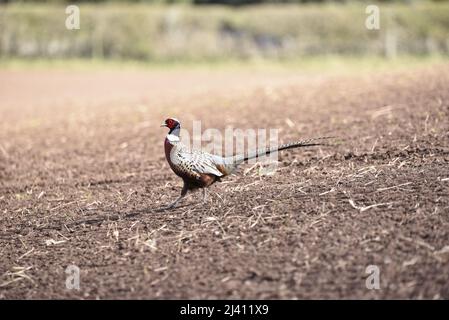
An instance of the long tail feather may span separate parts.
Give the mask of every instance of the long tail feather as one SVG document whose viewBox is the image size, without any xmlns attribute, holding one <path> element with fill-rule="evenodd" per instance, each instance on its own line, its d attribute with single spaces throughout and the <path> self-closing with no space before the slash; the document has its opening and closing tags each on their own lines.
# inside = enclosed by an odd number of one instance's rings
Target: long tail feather
<svg viewBox="0 0 449 320">
<path fill-rule="evenodd" d="M 283 150 L 291 149 L 296 148 L 316 146 L 322 146 L 327 144 L 320 141 L 322 141 L 334 138 L 335 137 L 320 137 L 318 138 L 314 138 L 293 142 L 274 147 L 269 148 L 265 148 L 259 149 L 250 153 L 246 155 L 237 155 L 233 157 L 233 161 L 236 165 L 247 161 L 251 159 L 271 154 L 271 153 Z"/>
</svg>

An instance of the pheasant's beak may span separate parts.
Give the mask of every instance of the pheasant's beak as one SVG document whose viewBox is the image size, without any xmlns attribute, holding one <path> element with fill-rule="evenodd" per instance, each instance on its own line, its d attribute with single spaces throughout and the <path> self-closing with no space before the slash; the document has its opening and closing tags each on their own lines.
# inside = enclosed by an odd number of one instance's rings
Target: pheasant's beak
<svg viewBox="0 0 449 320">
<path fill-rule="evenodd" d="M 167 124 L 164 123 L 159 126 L 161 127 L 167 127 Z"/>
</svg>

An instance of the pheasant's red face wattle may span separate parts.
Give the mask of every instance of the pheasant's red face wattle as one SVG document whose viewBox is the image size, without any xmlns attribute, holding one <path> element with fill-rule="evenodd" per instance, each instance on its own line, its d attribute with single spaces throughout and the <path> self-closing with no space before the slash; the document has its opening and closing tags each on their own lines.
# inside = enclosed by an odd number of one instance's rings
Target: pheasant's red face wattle
<svg viewBox="0 0 449 320">
<path fill-rule="evenodd" d="M 169 128 L 169 129 L 173 129 L 180 125 L 179 121 L 176 121 L 178 120 L 171 118 L 169 118 L 165 120 L 165 126 Z"/>
</svg>

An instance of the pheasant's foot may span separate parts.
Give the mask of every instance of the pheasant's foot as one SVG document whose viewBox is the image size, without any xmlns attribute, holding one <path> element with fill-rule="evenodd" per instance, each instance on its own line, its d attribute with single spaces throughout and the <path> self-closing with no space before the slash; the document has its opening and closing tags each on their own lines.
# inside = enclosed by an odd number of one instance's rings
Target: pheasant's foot
<svg viewBox="0 0 449 320">
<path fill-rule="evenodd" d="M 171 203 L 165 206 L 160 207 L 160 208 L 156 210 L 159 211 L 164 211 L 172 209 L 177 205 L 180 200 L 184 198 L 184 194 L 183 194 L 174 201 Z"/>
</svg>

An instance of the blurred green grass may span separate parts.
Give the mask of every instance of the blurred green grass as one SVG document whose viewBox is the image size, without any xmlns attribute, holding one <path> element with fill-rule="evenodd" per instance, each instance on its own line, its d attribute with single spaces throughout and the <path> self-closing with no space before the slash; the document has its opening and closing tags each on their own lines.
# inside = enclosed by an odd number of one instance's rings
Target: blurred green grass
<svg viewBox="0 0 449 320">
<path fill-rule="evenodd" d="M 430 56 L 400 56 L 392 59 L 376 56 L 352 56 L 330 55 L 322 56 L 309 56 L 296 59 L 281 60 L 269 59 L 253 59 L 249 61 L 234 59 L 210 61 L 182 61 L 172 62 L 150 61 L 90 59 L 77 58 L 73 59 L 50 59 L 46 58 L 24 59 L 18 58 L 0 59 L 0 70 L 63 70 L 67 71 L 74 70 L 98 71 L 111 70 L 127 70 L 150 71 L 154 70 L 175 71 L 185 70 L 216 71 L 226 70 L 227 72 L 247 70 L 256 72 L 260 71 L 264 72 L 268 71 L 277 72 L 291 71 L 314 74 L 318 73 L 325 74 L 348 74 L 386 71 L 391 70 L 408 70 L 422 67 L 435 66 L 449 63 L 449 57 L 436 55 Z"/>
<path fill-rule="evenodd" d="M 14 4 L 0 6 L 0 59 L 24 58 L 75 59 L 79 58 L 148 61 L 152 63 L 214 63 L 225 60 L 239 60 L 248 61 L 262 59 L 289 60 L 298 61 L 300 57 L 311 57 L 319 55 L 380 56 L 405 56 L 449 55 L 449 3 L 420 2 L 411 4 L 401 3 L 379 4 L 381 16 L 380 30 L 367 30 L 365 26 L 366 4 L 359 3 L 337 4 L 273 5 L 249 6 L 237 9 L 223 6 L 194 7 L 187 5 L 158 5 L 105 3 L 97 4 L 81 4 L 81 30 L 69 30 L 65 29 L 65 6 L 53 4 Z"/>
</svg>

